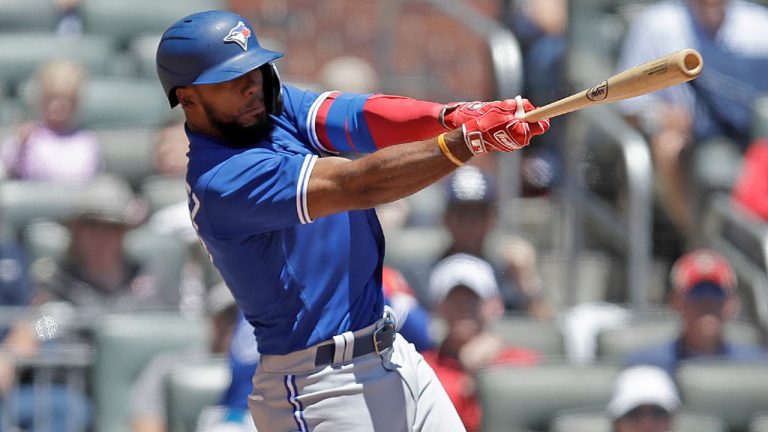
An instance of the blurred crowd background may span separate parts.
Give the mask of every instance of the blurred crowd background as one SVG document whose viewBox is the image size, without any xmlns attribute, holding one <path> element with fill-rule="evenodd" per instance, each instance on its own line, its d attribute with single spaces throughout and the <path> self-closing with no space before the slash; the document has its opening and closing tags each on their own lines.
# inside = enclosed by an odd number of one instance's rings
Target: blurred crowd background
<svg viewBox="0 0 768 432">
<path fill-rule="evenodd" d="M 768 328 L 768 2 L 754 0 L 0 0 L 0 431 L 141 431 L 251 430 L 244 400 L 258 357 L 252 335 L 196 237 L 189 219 L 184 178 L 187 146 L 181 111 L 169 109 L 156 76 L 154 58 L 160 35 L 172 22 L 194 11 L 226 8 L 249 19 L 263 46 L 286 53 L 277 63 L 284 82 L 309 89 L 395 94 L 443 103 L 525 97 L 540 106 L 590 87 L 621 70 L 689 46 L 702 52 L 705 72 L 692 83 L 617 104 L 591 108 L 553 119 L 551 131 L 522 151 L 479 159 L 416 195 L 378 208 L 387 239 L 385 286 L 387 300 L 398 313 L 403 330 L 437 372 L 469 431 L 693 431 L 768 432 L 768 361 L 765 353 Z"/>
</svg>

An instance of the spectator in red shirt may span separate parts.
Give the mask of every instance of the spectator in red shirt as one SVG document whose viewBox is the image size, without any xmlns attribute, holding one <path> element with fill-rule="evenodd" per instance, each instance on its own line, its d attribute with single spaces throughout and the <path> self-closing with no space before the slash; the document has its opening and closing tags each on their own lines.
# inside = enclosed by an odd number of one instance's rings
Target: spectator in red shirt
<svg viewBox="0 0 768 432">
<path fill-rule="evenodd" d="M 533 351 L 508 346 L 497 336 L 487 330 L 488 324 L 503 313 L 503 306 L 494 272 L 489 263 L 477 257 L 466 254 L 455 254 L 444 259 L 435 266 L 430 276 L 429 293 L 434 310 L 444 320 L 446 327 L 445 336 L 435 349 L 422 354 L 435 371 L 457 410 L 468 432 L 478 431 L 481 423 L 481 409 L 476 396 L 474 376 L 479 369 L 493 365 L 504 364 L 531 365 L 537 362 L 539 355 Z"/>
<path fill-rule="evenodd" d="M 744 164 L 739 178 L 735 185 L 733 194 L 735 201 L 751 213 L 763 220 L 768 221 L 768 175 L 765 174 L 768 172 L 768 138 L 763 138 L 752 143 L 748 148 L 745 155 Z"/>
</svg>

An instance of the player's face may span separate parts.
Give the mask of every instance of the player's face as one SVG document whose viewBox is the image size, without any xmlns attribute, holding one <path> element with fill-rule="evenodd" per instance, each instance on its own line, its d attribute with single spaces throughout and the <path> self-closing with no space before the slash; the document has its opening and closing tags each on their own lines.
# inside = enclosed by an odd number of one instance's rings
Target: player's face
<svg viewBox="0 0 768 432">
<path fill-rule="evenodd" d="M 195 86 L 199 97 L 201 107 L 211 126 L 223 137 L 230 142 L 237 145 L 248 145 L 262 140 L 267 137 L 271 129 L 271 125 L 264 101 L 263 78 L 260 70 L 256 69 L 234 80 L 221 83 Z"/>
</svg>

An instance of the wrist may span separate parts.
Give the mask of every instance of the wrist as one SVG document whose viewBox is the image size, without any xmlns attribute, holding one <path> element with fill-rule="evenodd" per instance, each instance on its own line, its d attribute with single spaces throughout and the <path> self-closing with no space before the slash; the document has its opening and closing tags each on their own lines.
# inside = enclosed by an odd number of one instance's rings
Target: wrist
<svg viewBox="0 0 768 432">
<path fill-rule="evenodd" d="M 462 165 L 474 156 L 465 143 L 461 128 L 453 131 L 444 133 L 438 136 L 438 145 L 446 157 L 458 166 Z"/>
</svg>

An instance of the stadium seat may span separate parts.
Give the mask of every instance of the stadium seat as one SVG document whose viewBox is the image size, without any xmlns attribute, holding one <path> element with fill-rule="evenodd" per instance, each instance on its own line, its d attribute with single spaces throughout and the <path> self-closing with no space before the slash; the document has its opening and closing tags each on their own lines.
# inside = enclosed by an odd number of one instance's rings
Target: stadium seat
<svg viewBox="0 0 768 432">
<path fill-rule="evenodd" d="M 213 357 L 206 359 L 201 359 L 187 363 L 170 373 L 166 382 L 166 395 L 168 428 L 168 432 L 195 432 L 199 415 L 204 407 L 217 404 L 221 396 L 228 386 L 231 376 L 227 359 L 220 357 Z"/>
<path fill-rule="evenodd" d="M 732 432 L 746 432 L 752 416 L 768 408 L 768 362 L 757 363 L 731 362 L 696 362 L 692 361 L 683 363 L 676 372 L 676 378 L 684 405 L 698 412 L 705 412 L 721 417 Z"/>
<path fill-rule="evenodd" d="M 127 49 L 129 54 L 133 59 L 137 67 L 136 73 L 140 77 L 151 79 L 157 79 L 156 58 L 156 53 L 161 36 L 161 33 L 152 33 L 148 34 L 144 34 L 134 37 L 129 43 Z"/>
<path fill-rule="evenodd" d="M 768 432 L 768 411 L 762 411 L 752 416 L 749 425 L 748 432 Z"/>
<path fill-rule="evenodd" d="M 612 432 L 611 419 L 604 411 L 594 411 L 592 412 L 570 412 L 562 413 L 553 419 L 549 432 Z M 705 414 L 682 411 L 676 415 L 673 424 L 672 431 L 677 432 L 728 432 L 725 422 L 721 419 L 717 417 Z"/>
<path fill-rule="evenodd" d="M 427 292 L 428 280 L 431 267 L 438 261 L 440 256 L 449 245 L 449 236 L 446 230 L 441 226 L 422 227 L 404 228 L 390 231 L 386 233 L 386 246 L 385 263 L 401 271 L 405 278 L 411 285 L 418 299 L 424 304 L 430 305 L 430 301 Z"/>
<path fill-rule="evenodd" d="M 184 240 L 172 234 L 161 234 L 144 225 L 133 230 L 128 233 L 125 240 L 126 253 L 140 263 L 153 275 L 157 278 L 157 282 L 160 288 L 162 304 L 157 307 L 178 308 L 181 293 L 180 289 L 182 273 L 189 251 Z"/>
<path fill-rule="evenodd" d="M 0 181 L 0 216 L 12 232 L 21 233 L 29 223 L 37 219 L 60 220 L 71 215 L 75 208 L 75 197 L 80 186 L 72 184 L 27 181 L 19 180 Z"/>
<path fill-rule="evenodd" d="M 141 34 L 152 33 L 160 34 L 176 21 L 193 12 L 224 8 L 223 2 L 216 0 L 196 0 L 192 2 L 185 0 L 165 0 L 160 8 L 155 0 L 134 0 L 130 1 L 118 0 L 82 0 L 81 9 L 84 22 L 84 29 L 87 33 L 105 35 L 115 38 L 121 47 L 126 46 L 131 39 Z"/>
<path fill-rule="evenodd" d="M 81 127 L 92 129 L 123 128 L 151 128 L 160 126 L 171 113 L 169 105 L 163 94 L 162 87 L 157 79 L 134 79 L 122 77 L 91 76 L 85 83 L 82 92 L 82 97 L 76 120 Z M 22 85 L 21 96 L 25 112 L 34 116 L 37 110 L 36 99 L 37 90 L 34 81 L 30 81 Z"/>
<path fill-rule="evenodd" d="M 763 96 L 754 103 L 751 137 L 754 139 L 761 138 L 768 138 L 768 96 Z"/>
<path fill-rule="evenodd" d="M 506 315 L 490 325 L 489 330 L 500 337 L 504 341 L 512 346 L 534 350 L 548 357 L 561 358 L 565 356 L 564 337 L 555 321 L 544 321 L 521 315 Z M 444 321 L 438 316 L 432 316 L 429 332 L 433 339 L 438 341 L 443 339 L 446 330 Z"/>
<path fill-rule="evenodd" d="M 597 357 L 602 360 L 620 362 L 624 360 L 628 354 L 636 350 L 670 341 L 679 334 L 679 322 L 676 316 L 671 313 L 667 314 L 658 314 L 632 318 L 627 322 L 619 326 L 604 329 L 599 332 L 597 338 Z M 754 345 L 761 345 L 761 336 L 759 328 L 750 322 L 740 321 L 728 321 L 725 327 L 725 339 L 735 343 Z"/>
<path fill-rule="evenodd" d="M 491 368 L 480 372 L 477 379 L 477 389 L 480 402 L 483 411 L 482 430 L 486 432 L 535 432 L 547 431 L 551 420 L 557 413 L 567 409 L 600 409 L 606 406 L 609 400 L 614 379 L 620 370 L 618 366 L 605 364 L 585 366 L 576 366 L 565 363 L 552 362 L 532 367 L 507 367 Z"/>
<path fill-rule="evenodd" d="M 139 193 L 149 204 L 150 215 L 160 209 L 165 207 L 187 201 L 186 182 L 184 177 L 170 177 L 155 175 L 147 178 L 143 181 Z"/>
<path fill-rule="evenodd" d="M 39 65 L 47 61 L 58 58 L 68 58 L 80 62 L 92 75 L 102 75 L 111 72 L 110 59 L 113 55 L 115 47 L 113 40 L 108 37 L 93 35 L 83 35 L 77 38 L 66 38 L 60 37 L 53 33 L 39 32 L 12 32 L 4 33 L 0 32 L 0 82 L 9 96 L 16 96 L 19 90 L 18 86 L 33 77 Z"/>
<path fill-rule="evenodd" d="M 65 254 L 70 242 L 70 235 L 68 230 L 62 225 L 56 222 L 48 220 L 36 220 L 27 225 L 22 234 L 22 245 L 27 253 L 28 258 L 30 262 L 34 262 L 38 259 L 48 257 L 56 260 Z"/>
<path fill-rule="evenodd" d="M 0 31 L 4 32 L 21 31 L 53 31 L 56 23 L 56 12 L 53 0 L 4 0 L 0 2 Z"/>
<path fill-rule="evenodd" d="M 98 141 L 102 149 L 104 161 L 105 172 L 119 176 L 128 181 L 135 190 L 139 190 L 144 179 L 153 174 L 152 156 L 155 143 L 154 130 L 146 128 L 135 128 L 121 129 L 106 129 L 96 131 Z"/>
<path fill-rule="evenodd" d="M 561 357 L 565 355 L 564 339 L 559 327 L 554 321 L 548 321 L 540 320 L 524 316 L 507 315 L 493 323 L 490 330 L 498 335 L 508 343 L 514 346 L 527 348 L 535 350 L 546 356 L 552 356 Z"/>
<path fill-rule="evenodd" d="M 108 315 L 96 323 L 94 330 L 95 357 L 92 372 L 92 380 L 95 412 L 93 430 L 98 431 L 123 432 L 130 431 L 128 401 L 132 386 L 142 369 L 154 355 L 163 351 L 195 349 L 205 350 L 206 346 L 207 330 L 204 321 L 186 318 L 174 312 L 158 313 L 131 313 Z"/>
</svg>

